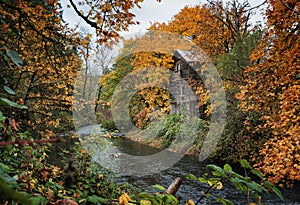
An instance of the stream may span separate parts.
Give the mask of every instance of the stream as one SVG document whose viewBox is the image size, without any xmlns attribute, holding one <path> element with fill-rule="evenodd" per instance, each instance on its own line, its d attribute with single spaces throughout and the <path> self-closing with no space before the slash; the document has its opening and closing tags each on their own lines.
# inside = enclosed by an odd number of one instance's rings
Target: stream
<svg viewBox="0 0 300 205">
<path fill-rule="evenodd" d="M 155 174 L 139 177 L 126 175 L 121 172 L 113 176 L 112 179 L 118 183 L 123 184 L 127 182 L 136 186 L 139 188 L 153 192 L 160 191 L 152 188 L 152 185 L 158 184 L 166 188 L 169 186 L 176 177 L 181 177 L 182 181 L 182 184 L 176 194 L 182 198 L 181 202 L 183 204 L 189 199 L 196 201 L 201 195 L 201 191 L 205 191 L 208 189 L 208 185 L 200 183 L 201 182 L 186 179 L 187 174 L 193 174 L 198 177 L 209 171 L 206 168 L 207 163 L 201 162 L 194 156 L 185 156 L 173 166 L 161 172 Z M 129 155 L 151 155 L 159 152 L 159 149 L 133 142 L 120 137 L 110 139 L 111 144 L 118 149 L 120 153 L 125 153 Z M 284 203 L 273 194 L 262 196 L 262 202 L 265 204 L 283 204 L 300 205 L 300 185 L 298 184 L 291 189 L 283 189 L 282 192 L 288 202 Z M 230 183 L 223 183 L 223 188 L 219 190 L 215 189 L 211 192 L 230 200 L 236 204 L 247 205 L 246 194 L 239 193 Z M 95 130 L 95 126 L 91 125 L 78 129 L 77 133 L 82 136 L 89 135 L 90 132 L 102 133 L 104 131 L 100 129 Z M 130 161 L 128 165 L 129 167 L 131 163 L 137 163 L 134 161 Z M 207 204 L 216 204 L 216 202 L 207 202 Z"/>
<path fill-rule="evenodd" d="M 200 162 L 195 156 L 184 156 L 180 161 L 173 166 L 168 169 L 157 174 L 142 177 L 126 176 L 118 175 L 115 179 L 118 183 L 122 184 L 126 182 L 136 185 L 137 187 L 153 191 L 152 185 L 158 184 L 164 186 L 166 189 L 176 177 L 181 177 L 182 183 L 176 195 L 182 197 L 182 202 L 186 202 L 189 198 L 196 202 L 200 195 L 201 191 L 205 191 L 209 188 L 208 185 L 195 181 L 186 178 L 187 174 L 192 174 L 198 177 L 209 171 L 206 167 L 207 163 Z M 128 150 L 127 154 L 139 154 L 143 155 L 148 154 L 152 154 L 159 151 L 158 149 L 137 143 L 122 138 L 114 139 L 114 145 L 118 147 L 122 152 Z M 220 190 L 215 189 L 211 192 L 216 194 L 232 201 L 236 204 L 244 205 L 247 204 L 246 196 L 245 194 L 241 195 L 234 187 L 229 184 L 222 183 L 224 187 Z M 290 189 L 282 190 L 283 193 L 287 200 L 287 204 L 300 204 L 300 186 Z M 285 204 L 273 194 L 270 195 L 262 195 L 262 201 L 266 204 Z"/>
</svg>

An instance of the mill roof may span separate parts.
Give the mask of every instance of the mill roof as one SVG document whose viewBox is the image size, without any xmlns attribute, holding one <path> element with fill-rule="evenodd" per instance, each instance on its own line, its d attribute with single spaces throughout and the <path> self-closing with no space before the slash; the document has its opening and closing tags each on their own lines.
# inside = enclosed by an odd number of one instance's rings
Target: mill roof
<svg viewBox="0 0 300 205">
<path fill-rule="evenodd" d="M 187 63 L 191 63 L 200 62 L 201 56 L 200 54 L 194 54 L 194 53 L 190 51 L 177 49 L 176 51 L 175 49 L 174 55 L 175 57 L 180 58 L 186 62 Z"/>
</svg>

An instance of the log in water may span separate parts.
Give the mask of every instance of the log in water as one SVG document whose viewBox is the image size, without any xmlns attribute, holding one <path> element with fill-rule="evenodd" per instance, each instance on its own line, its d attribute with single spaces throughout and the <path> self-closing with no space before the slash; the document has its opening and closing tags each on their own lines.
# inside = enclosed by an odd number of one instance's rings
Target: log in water
<svg viewBox="0 0 300 205">
<path fill-rule="evenodd" d="M 182 183 L 182 179 L 179 177 L 177 177 L 168 188 L 166 191 L 168 194 L 175 195 L 178 190 L 180 187 Z"/>
</svg>

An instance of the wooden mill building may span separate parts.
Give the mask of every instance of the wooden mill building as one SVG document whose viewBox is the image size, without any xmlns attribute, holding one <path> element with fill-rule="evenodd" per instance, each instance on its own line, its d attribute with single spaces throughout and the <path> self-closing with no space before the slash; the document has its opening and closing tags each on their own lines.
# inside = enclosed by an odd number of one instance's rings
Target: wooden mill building
<svg viewBox="0 0 300 205">
<path fill-rule="evenodd" d="M 170 77 L 170 96 L 171 94 L 170 101 L 170 114 L 174 113 L 178 113 L 182 111 L 187 111 L 192 116 L 199 116 L 199 109 L 198 102 L 199 96 L 195 94 L 196 88 L 202 81 L 196 70 L 201 67 L 198 60 L 199 56 L 193 57 L 192 53 L 188 51 L 180 50 L 176 50 L 173 56 L 174 64 Z"/>
</svg>

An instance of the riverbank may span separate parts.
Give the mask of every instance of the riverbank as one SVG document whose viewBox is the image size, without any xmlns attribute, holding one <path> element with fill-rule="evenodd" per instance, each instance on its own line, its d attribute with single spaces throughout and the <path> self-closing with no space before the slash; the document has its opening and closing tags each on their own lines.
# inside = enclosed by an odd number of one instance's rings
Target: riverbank
<svg viewBox="0 0 300 205">
<path fill-rule="evenodd" d="M 167 145 L 166 142 L 158 137 L 154 138 L 150 140 L 146 140 L 142 137 L 140 135 L 141 132 L 139 131 L 135 131 L 137 132 L 128 132 L 126 135 L 122 133 L 119 134 L 122 134 L 117 136 L 121 136 L 126 139 L 137 143 L 149 146 L 154 148 L 161 149 L 165 149 L 168 147 L 168 143 Z M 185 153 L 185 155 L 190 156 L 199 157 L 200 152 L 196 147 L 192 146 L 192 147 L 188 149 Z M 179 151 L 172 149 L 168 149 L 168 151 L 175 153 Z"/>
</svg>

